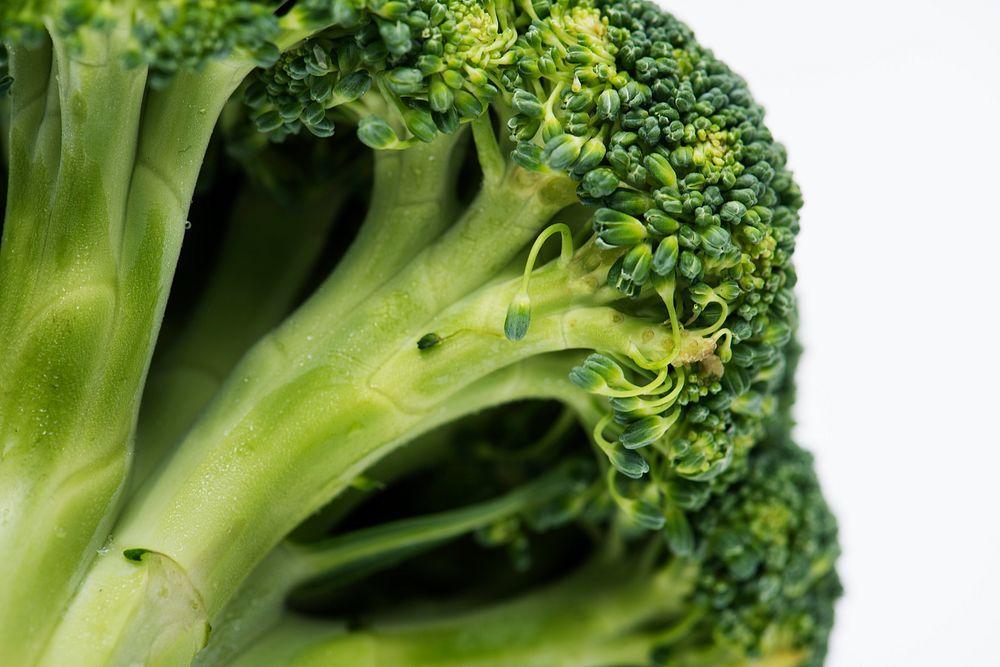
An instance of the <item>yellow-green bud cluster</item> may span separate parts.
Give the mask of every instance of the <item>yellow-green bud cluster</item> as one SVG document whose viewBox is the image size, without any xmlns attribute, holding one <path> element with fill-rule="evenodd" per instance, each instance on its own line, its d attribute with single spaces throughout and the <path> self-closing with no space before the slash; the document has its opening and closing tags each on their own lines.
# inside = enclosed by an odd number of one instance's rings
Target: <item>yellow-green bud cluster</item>
<svg viewBox="0 0 1000 667">
<path fill-rule="evenodd" d="M 616 121 L 622 105 L 619 92 L 631 82 L 629 76 L 617 70 L 615 56 L 616 48 L 610 39 L 607 22 L 598 8 L 586 2 L 527 5 L 525 9 L 531 21 L 518 38 L 515 66 L 504 71 L 505 88 L 512 92 L 513 114 L 508 123 L 512 139 L 518 143 L 512 159 L 528 169 L 551 168 L 582 176 L 601 164 L 605 157 L 607 134 Z"/>
<path fill-rule="evenodd" d="M 360 139 L 373 148 L 395 148 L 410 140 L 429 141 L 440 132 L 453 133 L 463 121 L 479 117 L 499 91 L 499 71 L 511 58 L 510 48 L 516 37 L 507 13 L 481 0 L 379 0 L 361 3 L 335 3 L 336 25 L 283 54 L 277 65 L 261 73 L 246 95 L 261 130 L 283 135 L 305 129 L 319 136 L 329 136 L 334 131 L 334 115 L 373 89 L 383 98 L 373 114 L 370 108 L 357 109 Z"/>
</svg>

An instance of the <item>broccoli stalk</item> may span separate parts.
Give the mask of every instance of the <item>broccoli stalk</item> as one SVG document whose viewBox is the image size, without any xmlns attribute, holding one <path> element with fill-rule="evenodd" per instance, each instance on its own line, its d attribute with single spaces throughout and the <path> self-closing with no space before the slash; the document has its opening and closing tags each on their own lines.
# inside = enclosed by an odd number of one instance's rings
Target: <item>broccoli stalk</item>
<svg viewBox="0 0 1000 667">
<path fill-rule="evenodd" d="M 145 93 L 146 70 L 122 62 L 122 29 L 96 32 L 82 29 L 70 39 L 57 35 L 9 45 L 12 86 L 9 137 L 10 175 L 0 263 L 0 436 L 3 446 L 0 548 L 8 562 L 0 577 L 0 643 L 12 664 L 28 664 L 47 634 L 94 553 L 105 540 L 128 474 L 133 427 L 142 387 L 184 231 L 187 208 L 217 114 L 253 63 L 213 63 L 197 73 L 183 73 L 161 90 Z"/>
<path fill-rule="evenodd" d="M 11 555 L 0 579 L 0 642 L 12 663 L 27 664 L 37 652 L 89 562 L 107 538 L 129 471 L 139 401 L 184 233 L 188 209 L 207 146 L 223 106 L 254 67 L 273 61 L 277 54 L 271 40 L 281 32 L 267 3 L 239 2 L 213 8 L 189 0 L 167 3 L 52 0 L 6 3 L 0 11 L 0 42 L 6 45 L 8 75 L 0 77 L 11 98 L 5 155 L 10 164 L 0 264 L 0 438 L 3 443 L 1 551 Z M 49 525 L 56 539 L 37 529 Z"/>
<path fill-rule="evenodd" d="M 441 398 L 404 410 L 416 385 L 429 386 L 442 379 L 438 351 L 425 355 L 415 345 L 421 329 L 400 336 L 400 322 L 409 315 L 405 310 L 388 310 L 381 302 L 372 299 L 333 333 L 322 319 L 314 325 L 301 312 L 292 317 L 296 338 L 288 337 L 289 324 L 264 339 L 235 370 L 231 380 L 167 465 L 137 495 L 115 528 L 116 547 L 130 548 L 134 545 L 155 553 L 176 554 L 172 540 L 181 539 L 188 547 L 184 557 L 171 556 L 193 580 L 214 579 L 212 599 L 204 598 L 210 613 L 215 613 L 256 563 L 288 530 L 288 517 L 294 513 L 293 524 L 306 517 L 345 487 L 369 463 L 403 441 L 437 424 L 482 407 L 473 392 L 453 401 L 445 400 L 463 388 L 522 357 L 522 347 L 498 339 L 509 353 L 483 369 L 479 350 L 472 347 L 459 363 L 468 369 L 455 378 L 452 389 L 438 392 Z M 357 339 L 374 349 L 403 350 L 417 362 L 392 372 L 393 389 L 369 388 L 372 371 L 345 361 L 335 370 L 311 342 L 328 342 L 333 351 L 354 345 Z M 159 535 L 148 517 L 157 516 L 172 525 L 172 512 L 197 512 L 198 522 L 185 521 L 190 529 L 205 529 L 201 536 L 176 534 L 172 528 Z M 252 450 L 260 447 L 269 449 L 267 469 L 237 468 L 226 463 L 241 448 Z M 392 295 L 412 288 L 414 275 L 432 275 L 422 268 L 414 273 L 405 272 L 390 285 Z M 487 294 L 486 308 L 502 315 L 511 290 Z M 209 489 L 196 481 L 206 466 L 219 472 L 228 467 L 234 476 L 216 478 Z M 335 452 L 329 452 L 321 466 L 307 453 L 332 438 L 338 442 Z M 244 525 L 240 549 L 233 549 L 225 527 L 233 522 Z M 276 498 L 268 491 L 278 485 L 298 488 L 297 497 Z M 205 504 L 203 491 L 229 498 L 226 503 Z M 469 237 L 457 233 L 447 240 L 462 246 L 472 245 Z M 473 265 L 478 259 L 464 249 L 457 254 Z M 293 351 L 295 342 L 306 346 L 299 357 Z M 120 589 L 96 586 L 108 595 Z M 191 549 L 196 543 L 205 549 L 198 555 Z M 547 342 L 561 350 L 561 339 Z M 324 408 L 334 403 L 341 407 L 334 412 Z M 83 618 L 95 619 L 93 613 L 81 611 Z M 313 310 L 324 319 L 325 310 Z M 410 317 L 424 319 L 419 311 Z M 497 208 L 486 208 L 491 217 Z"/>
<path fill-rule="evenodd" d="M 129 471 L 138 404 L 184 232 L 187 212 L 206 148 L 224 104 L 252 68 L 277 56 L 270 39 L 284 34 L 265 5 L 243 1 L 217 10 L 184 1 L 178 13 L 158 16 L 142 3 L 54 2 L 13 3 L 0 10 L 0 39 L 8 45 L 12 100 L 7 153 L 11 166 L 0 268 L 0 337 L 4 352 L 0 368 L 0 431 L 4 446 L 4 521 L 0 547 L 14 559 L 0 581 L 0 627 L 0 641 L 13 661 L 28 663 L 41 646 L 56 615 L 35 613 L 20 608 L 58 609 L 65 603 L 96 550 L 105 542 Z M 177 34 L 201 36 L 204 42 L 180 45 Z M 303 18 L 296 12 L 282 18 L 285 24 L 302 25 Z M 36 529 L 37 524 L 54 526 L 56 541 Z M 312 22 L 307 34 L 327 26 Z M 27 629 L 14 619 L 33 619 Z"/>
<path fill-rule="evenodd" d="M 686 629 L 692 609 L 684 602 L 693 584 L 693 575 L 682 566 L 656 574 L 638 569 L 635 563 L 619 562 L 609 568 L 593 567 L 560 583 L 490 609 L 411 625 L 387 624 L 385 628 L 354 632 L 339 632 L 328 624 L 302 623 L 300 618 L 275 628 L 232 664 L 246 667 L 269 664 L 295 665 L 352 664 L 367 667 L 418 667 L 443 666 L 496 667 L 564 667 L 603 667 L 607 665 L 647 664 L 652 650 Z M 656 621 L 656 628 L 645 627 Z"/>
<path fill-rule="evenodd" d="M 483 191 L 454 226 L 343 321 L 332 319 L 322 300 L 339 292 L 323 288 L 284 325 L 264 339 L 234 371 L 233 378 L 165 468 L 139 493 L 115 528 L 116 544 L 170 560 L 189 577 L 209 619 L 217 613 L 264 554 L 287 532 L 288 521 L 299 522 L 345 488 L 368 465 L 411 437 L 469 411 L 459 394 L 470 385 L 527 358 L 573 347 L 658 359 L 674 353 L 672 332 L 606 306 L 621 298 L 611 287 L 594 291 L 594 285 L 608 270 L 614 255 L 588 246 L 576 256 L 540 268 L 531 285 L 537 316 L 527 336 L 516 344 L 501 336 L 503 315 L 522 283 L 518 277 L 469 292 L 504 269 L 566 203 L 572 191 L 564 174 L 536 175 L 512 164 L 501 177 L 485 180 Z M 95 605 L 106 606 L 99 597 L 123 591 L 103 580 L 100 562 L 88 581 L 99 600 L 88 600 L 88 587 L 77 598 L 60 630 L 71 630 L 74 617 L 93 624 Z M 416 343 L 423 330 L 441 331 L 448 339 L 433 348 L 421 350 Z M 120 580 L 129 565 L 118 561 L 103 568 L 110 581 Z M 507 223 L 512 209 L 524 228 L 519 239 Z M 249 452 L 267 466 L 234 465 Z M 239 549 L 232 548 L 233 536 L 225 527 L 240 524 Z M 675 357 L 689 363 L 693 356 L 680 349 Z M 136 594 L 143 596 L 145 581 L 137 579 Z M 296 491 L 276 497 L 272 490 L 280 488 Z M 563 200 L 550 191 L 553 187 L 567 193 Z M 333 441 L 337 448 L 325 451 L 323 443 Z M 693 358 L 707 349 L 695 344 Z M 365 349 L 360 360 L 351 350 Z M 482 242 L 491 233 L 495 243 Z M 129 607 L 119 599 L 115 608 Z"/>
<path fill-rule="evenodd" d="M 501 497 L 453 510 L 426 516 L 404 519 L 307 544 L 284 543 L 274 550 L 257 568 L 220 616 L 220 632 L 212 636 L 210 643 L 198 656 L 197 665 L 224 664 L 279 619 L 286 599 L 295 588 L 308 585 L 314 580 L 322 579 L 327 587 L 337 581 L 377 572 L 415 554 L 430 550 L 444 542 L 519 516 L 542 512 L 546 505 L 578 495 L 580 484 L 574 480 L 571 470 L 564 466 Z"/>
</svg>

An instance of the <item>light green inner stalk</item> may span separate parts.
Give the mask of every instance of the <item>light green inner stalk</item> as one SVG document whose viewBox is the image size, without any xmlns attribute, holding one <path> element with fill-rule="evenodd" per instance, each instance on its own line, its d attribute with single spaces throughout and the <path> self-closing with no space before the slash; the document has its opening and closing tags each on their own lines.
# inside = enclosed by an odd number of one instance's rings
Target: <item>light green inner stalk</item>
<svg viewBox="0 0 1000 667">
<path fill-rule="evenodd" d="M 548 588 L 488 608 L 437 620 L 406 622 L 388 620 L 371 630 L 350 632 L 322 622 L 313 623 L 293 617 L 269 632 L 232 664 L 244 667 L 280 664 L 297 667 L 348 664 L 364 667 L 599 667 L 647 663 L 653 646 L 668 645 L 673 637 L 681 635 L 693 619 L 685 602 L 698 571 L 680 562 L 659 573 L 646 572 L 640 563 L 630 563 L 630 568 L 611 566 L 596 564 Z"/>
<path fill-rule="evenodd" d="M 188 429 L 247 349 L 281 322 L 295 304 L 322 247 L 325 235 L 355 181 L 346 173 L 287 203 L 248 188 L 237 203 L 232 222 L 233 228 L 216 271 L 179 339 L 160 357 L 148 380 L 138 432 L 139 442 L 132 481 L 137 487 Z M 454 190 L 455 148 L 465 142 L 460 134 L 442 136 L 433 144 L 415 146 L 404 152 L 375 152 L 375 173 L 370 205 L 360 233 L 327 282 L 355 287 L 329 293 L 323 302 L 328 315 L 344 315 L 399 270 L 416 251 L 432 242 L 457 214 Z M 308 227 L 290 233 L 289 225 Z"/>
<path fill-rule="evenodd" d="M 478 288 L 509 264 L 558 211 L 572 201 L 572 189 L 566 176 L 534 175 L 512 166 L 503 177 L 489 181 L 461 219 L 347 316 L 332 316 L 325 300 L 340 301 L 336 275 L 285 324 L 260 342 L 234 370 L 232 377 L 169 462 L 138 493 L 115 528 L 115 548 L 161 555 L 188 575 L 209 619 L 218 613 L 266 553 L 297 523 L 329 501 L 374 461 L 428 429 L 504 399 L 501 394 L 481 403 L 475 391 L 462 395 L 464 389 L 521 360 L 550 352 L 575 348 L 631 351 L 635 341 L 645 341 L 647 357 L 659 357 L 672 343 L 663 332 L 642 322 L 629 323 L 623 315 L 601 305 L 618 297 L 612 290 L 593 290 L 609 259 L 597 251 L 581 254 L 574 266 L 540 271 L 532 288 L 541 313 L 528 338 L 516 345 L 502 336 L 502 316 L 519 282 L 515 279 Z M 53 644 L 57 648 L 92 630 L 94 606 L 109 606 L 102 598 L 125 596 L 112 606 L 126 609 L 135 593 L 113 587 L 124 566 L 101 564 L 74 603 Z M 436 348 L 421 351 L 415 343 L 426 331 L 441 331 L 448 339 Z M 438 230 L 441 222 L 429 215 L 427 225 Z M 112 632 L 103 618 L 101 632 Z"/>
<path fill-rule="evenodd" d="M 286 315 L 299 295 L 323 245 L 324 235 L 349 192 L 334 182 L 291 202 L 281 202 L 253 187 L 244 188 L 235 204 L 228 235 L 216 271 L 211 277 L 193 314 L 166 350 L 158 348 L 146 385 L 137 430 L 137 447 L 130 486 L 137 487 L 184 434 L 243 353 Z"/>
<path fill-rule="evenodd" d="M 224 664 L 281 618 L 286 597 L 296 587 L 318 578 L 328 579 L 339 574 L 360 570 L 370 573 L 389 567 L 408 557 L 428 550 L 442 543 L 530 509 L 568 492 L 575 485 L 566 470 L 557 470 L 533 482 L 492 500 L 435 515 L 405 519 L 308 544 L 285 543 L 274 549 L 256 569 L 214 624 L 220 629 L 212 635 L 207 648 L 198 654 L 196 664 L 202 667 Z"/>
</svg>

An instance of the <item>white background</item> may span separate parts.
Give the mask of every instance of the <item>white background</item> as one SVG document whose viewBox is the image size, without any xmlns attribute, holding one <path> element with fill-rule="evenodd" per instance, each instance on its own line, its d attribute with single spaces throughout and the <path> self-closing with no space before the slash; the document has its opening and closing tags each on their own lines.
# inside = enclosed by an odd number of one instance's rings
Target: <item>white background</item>
<svg viewBox="0 0 1000 667">
<path fill-rule="evenodd" d="M 796 258 L 806 355 L 800 369 L 798 438 L 815 452 L 827 494 L 840 519 L 844 553 L 840 567 L 848 593 L 840 604 L 828 667 L 995 667 L 1000 665 L 1000 377 L 998 327 L 1000 289 L 1000 4 L 997 0 L 807 2 L 800 0 L 659 0 L 694 29 L 700 40 L 747 78 L 756 97 L 767 107 L 770 129 L 786 146 L 806 200 Z"/>
</svg>

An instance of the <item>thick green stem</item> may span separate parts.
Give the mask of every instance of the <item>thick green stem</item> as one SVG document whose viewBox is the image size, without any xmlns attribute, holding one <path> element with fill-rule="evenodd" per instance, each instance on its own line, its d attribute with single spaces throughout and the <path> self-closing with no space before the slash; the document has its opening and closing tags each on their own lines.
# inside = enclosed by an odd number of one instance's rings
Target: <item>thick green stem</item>
<svg viewBox="0 0 1000 667">
<path fill-rule="evenodd" d="M 600 566 L 588 568 L 551 587 L 493 607 L 443 619 L 405 624 L 389 622 L 369 630 L 350 632 L 331 624 L 302 624 L 301 619 L 293 619 L 299 630 L 291 632 L 280 625 L 232 664 L 242 667 L 275 664 L 303 667 L 315 665 L 363 667 L 605 667 L 609 665 L 648 664 L 650 651 L 664 635 L 664 628 L 681 621 L 694 578 L 694 569 L 679 563 L 659 573 L 648 573 L 622 562 L 615 567 Z"/>
<path fill-rule="evenodd" d="M 120 52 L 129 37 L 126 25 L 109 32 L 79 32 L 82 47 L 70 51 L 60 44 L 30 52 L 16 50 L 15 114 L 10 127 L 11 179 L 0 260 L 0 551 L 8 558 L 0 575 L 0 645 L 9 664 L 31 664 L 106 534 L 126 479 L 131 453 L 131 440 L 143 381 L 182 237 L 188 201 L 216 115 L 231 89 L 215 70 L 200 73 L 203 90 L 189 84 L 145 98 L 145 71 L 123 66 Z M 22 73 L 45 72 L 44 85 Z"/>
<path fill-rule="evenodd" d="M 460 412 L 470 414 L 511 402 L 526 400 L 557 400 L 569 407 L 574 418 L 590 430 L 605 413 L 606 407 L 597 397 L 579 391 L 569 380 L 567 371 L 583 362 L 585 354 L 574 351 L 536 357 L 507 368 L 477 382 L 467 388 L 454 400 L 461 400 Z M 441 424 L 380 460 L 364 473 L 364 477 L 381 485 L 390 485 L 400 478 L 437 465 L 461 426 L 461 420 Z M 369 496 L 370 491 L 352 488 L 335 497 L 333 501 L 294 529 L 288 538 L 296 542 L 311 542 L 330 536 L 340 521 Z"/>
<path fill-rule="evenodd" d="M 287 596 L 295 588 L 315 578 L 328 579 L 340 573 L 350 575 L 357 570 L 369 575 L 448 541 L 506 518 L 512 517 L 555 498 L 572 488 L 572 479 L 563 471 L 556 471 L 496 499 L 446 512 L 399 521 L 305 545 L 286 542 L 280 545 L 261 563 L 213 625 L 219 629 L 195 662 L 200 666 L 223 665 L 279 620 Z"/>
<path fill-rule="evenodd" d="M 375 461 L 399 445 L 440 424 L 508 399 L 503 385 L 518 382 L 515 369 L 477 385 L 474 380 L 490 375 L 491 369 L 466 363 L 470 375 L 456 381 L 453 391 L 441 394 L 441 401 L 410 410 L 405 397 L 433 381 L 441 368 L 438 363 L 418 364 L 412 369 L 400 369 L 396 387 L 388 395 L 361 379 L 339 376 L 344 369 L 316 366 L 265 397 L 233 423 L 215 422 L 211 413 L 189 436 L 181 455 L 192 453 L 194 468 L 174 467 L 189 462 L 176 457 L 115 529 L 122 546 L 147 548 L 170 555 L 190 572 L 213 614 L 255 564 L 254 553 L 266 552 L 293 525 L 323 505 Z M 496 358 L 497 369 L 510 366 L 523 355 L 512 354 Z M 198 524 L 180 518 L 190 511 L 202 517 Z M 543 390 L 536 386 L 517 395 L 527 397 Z M 562 385 L 568 365 L 554 378 Z M 551 346 L 561 348 L 561 339 Z M 242 547 L 232 549 L 233 540 Z"/>
<path fill-rule="evenodd" d="M 164 468 L 138 492 L 115 528 L 116 546 L 130 553 L 146 552 L 173 565 L 171 572 L 183 572 L 210 618 L 216 615 L 258 563 L 293 526 L 328 502 L 376 460 L 435 425 L 461 416 L 462 401 L 445 401 L 413 411 L 407 404 L 412 393 L 433 382 L 440 364 L 420 362 L 401 369 L 393 387 L 375 386 L 374 377 L 398 349 L 415 350 L 422 324 L 500 271 L 573 195 L 566 177 L 533 175 L 513 167 L 497 189 L 488 189 L 457 224 L 347 318 L 329 318 L 318 297 L 254 348 L 235 370 L 218 397 Z M 102 636 L 134 636 L 134 615 L 115 616 L 123 625 L 116 634 L 105 619 L 96 622 L 94 608 L 133 608 L 148 584 L 128 584 L 121 565 L 105 560 L 70 607 L 50 654 L 54 662 L 98 623 Z M 455 384 L 453 393 L 528 355 L 518 352 L 499 357 L 493 368 L 476 361 Z M 549 345 L 535 345 L 535 353 L 566 348 L 561 326 L 537 327 L 539 336 L 558 334 Z M 510 291 L 505 287 L 484 294 L 490 305 L 471 309 L 504 311 Z M 474 346 L 455 359 L 459 367 L 476 354 Z M 151 618 L 142 619 L 147 628 L 157 625 Z M 610 322 L 588 327 L 595 333 Z"/>
<path fill-rule="evenodd" d="M 220 612 L 217 600 L 229 598 L 229 592 L 201 586 L 208 579 L 190 575 L 200 571 L 228 586 L 245 579 L 250 572 L 237 572 L 229 582 L 211 570 L 211 559 L 237 555 L 240 549 L 260 548 L 249 542 L 253 510 L 244 522 L 231 513 L 238 501 L 231 504 L 209 502 L 194 510 L 204 519 L 215 521 L 214 528 L 195 540 L 210 536 L 216 545 L 199 556 L 196 541 L 168 544 L 153 536 L 145 543 L 160 542 L 152 551 L 142 554 L 141 562 L 128 562 L 120 553 L 136 544 L 124 520 L 106 557 L 100 559 L 63 620 L 44 663 L 55 667 L 72 655 L 79 665 L 103 665 L 114 656 L 126 656 L 156 664 L 185 665 L 204 640 L 206 624 Z M 565 370 L 580 358 L 569 359 L 558 355 L 507 368 L 471 386 L 423 420 L 406 420 L 414 434 L 498 403 L 525 398 L 585 398 L 565 378 Z M 287 481 L 273 482 L 273 465 L 286 465 L 276 459 L 255 470 L 263 479 L 257 489 L 249 488 L 254 483 L 246 480 L 243 492 L 257 492 L 245 501 L 256 506 L 260 519 L 269 520 L 263 509 L 274 505 L 267 501 L 268 496 L 283 503 L 277 514 L 277 531 L 286 531 L 289 515 L 297 512 L 272 491 L 295 488 Z M 78 646 L 95 636 L 104 638 L 104 643 L 85 655 L 79 653 Z M 161 655 L 152 648 L 152 636 L 159 636 L 167 654 Z M 364 440 L 361 434 L 354 430 L 347 439 L 356 449 Z M 176 522 L 173 529 L 164 530 L 163 537 L 170 542 L 182 526 Z M 163 600 L 149 608 L 150 591 L 159 590 Z M 341 489 L 355 474 L 345 474 L 333 480 Z M 192 648 L 188 654 L 172 654 L 177 646 Z M 180 561 L 166 554 L 180 545 Z M 348 406 L 347 413 L 356 418 L 366 418 Z M 263 432 L 263 443 L 280 443 Z M 226 567 L 247 567 L 238 561 L 228 561 Z M 201 590 L 216 594 L 215 610 L 211 607 L 213 600 Z M 316 484 L 312 479 L 300 479 L 295 483 Z M 140 510 L 142 516 L 153 516 L 151 509 Z M 232 472 L 242 472 L 231 464 L 224 464 Z"/>
<path fill-rule="evenodd" d="M 107 58 L 115 36 L 94 37 L 80 56 L 70 57 L 60 45 L 30 53 L 15 49 L 14 115 L 11 126 L 11 177 L 0 257 L 0 529 L 0 551 L 6 558 L 0 577 L 0 643 L 10 664 L 29 664 L 101 540 L 127 471 L 127 443 L 133 414 L 100 391 L 106 382 L 137 384 L 142 372 L 109 378 L 106 373 L 121 349 L 114 348 L 114 330 L 123 312 L 118 272 L 119 244 L 140 117 L 144 73 L 115 66 L 93 67 L 87 58 Z M 46 71 L 40 81 L 24 77 L 31 71 Z"/>
<path fill-rule="evenodd" d="M 419 330 L 396 332 L 387 344 L 376 339 L 383 331 L 370 332 L 371 356 L 385 361 L 374 369 L 366 359 L 355 360 L 338 345 L 328 352 L 318 348 L 311 359 L 289 365 L 282 350 L 271 347 L 272 359 L 251 356 L 267 377 L 270 369 L 282 366 L 282 376 L 269 378 L 270 392 L 260 392 L 252 363 L 240 364 L 226 402 L 219 402 L 194 429 L 168 467 L 139 495 L 115 533 L 126 545 L 159 551 L 184 564 L 213 614 L 255 564 L 291 526 L 323 505 L 373 462 L 401 444 L 441 422 L 456 418 L 463 403 L 452 399 L 480 379 L 530 356 L 572 348 L 619 350 L 652 334 L 651 347 L 669 345 L 669 338 L 645 322 L 628 323 L 616 310 L 602 307 L 575 309 L 540 318 L 525 340 L 517 344 L 504 340 L 500 332 L 505 305 L 517 286 L 516 281 L 484 290 L 444 319 L 463 332 L 435 349 L 420 351 L 416 344 Z M 359 311 L 358 326 L 377 321 L 382 305 L 378 301 Z M 220 537 L 226 531 L 238 532 L 241 548 Z M 552 290 L 567 291 L 553 280 Z"/>
<path fill-rule="evenodd" d="M 218 269 L 183 335 L 155 366 L 149 380 L 140 417 L 133 489 L 139 485 L 186 431 L 244 352 L 287 315 L 322 245 L 321 238 L 333 217 L 329 210 L 348 193 L 333 180 L 326 188 L 282 207 L 265 195 L 250 192 L 237 202 L 236 223 Z M 374 182 L 369 211 L 357 238 L 319 291 L 326 316 L 343 316 L 399 270 L 413 254 L 432 242 L 454 217 L 455 197 L 454 190 L 455 150 L 462 142 L 460 135 L 442 135 L 431 144 L 414 146 L 410 151 L 376 151 Z M 280 220 L 291 220 L 307 230 L 291 230 Z"/>
<path fill-rule="evenodd" d="M 406 360 L 394 371 L 391 385 L 379 386 L 360 375 L 317 362 L 244 409 L 233 421 L 216 420 L 212 413 L 194 429 L 178 456 L 129 509 L 115 529 L 118 548 L 148 550 L 174 563 L 187 574 L 209 618 L 218 613 L 264 554 L 287 532 L 287 528 L 324 504 L 376 460 L 422 432 L 502 399 L 501 385 L 475 382 L 528 357 L 570 347 L 613 347 L 633 337 L 612 309 L 599 308 L 568 312 L 548 324 L 543 318 L 521 345 L 503 341 L 504 349 L 483 361 L 483 346 L 456 346 L 421 357 L 412 337 L 403 338 L 396 346 L 415 351 L 418 357 Z M 64 626 L 93 623 L 94 607 L 130 607 L 128 593 L 112 579 L 102 583 L 99 573 L 87 590 L 98 597 L 94 602 L 82 598 Z M 517 286 L 516 282 L 487 289 L 469 313 L 503 312 L 503 305 Z M 127 598 L 112 605 L 101 598 L 102 590 Z M 433 394 L 437 402 L 410 400 L 421 394 Z M 452 384 L 447 392 L 437 385 L 442 377 Z M 104 568 L 111 577 L 118 576 L 114 569 Z M 517 381 L 500 372 L 503 381 Z M 468 327 L 478 326 L 474 316 Z M 451 369 L 441 356 L 451 360 Z"/>
</svg>

